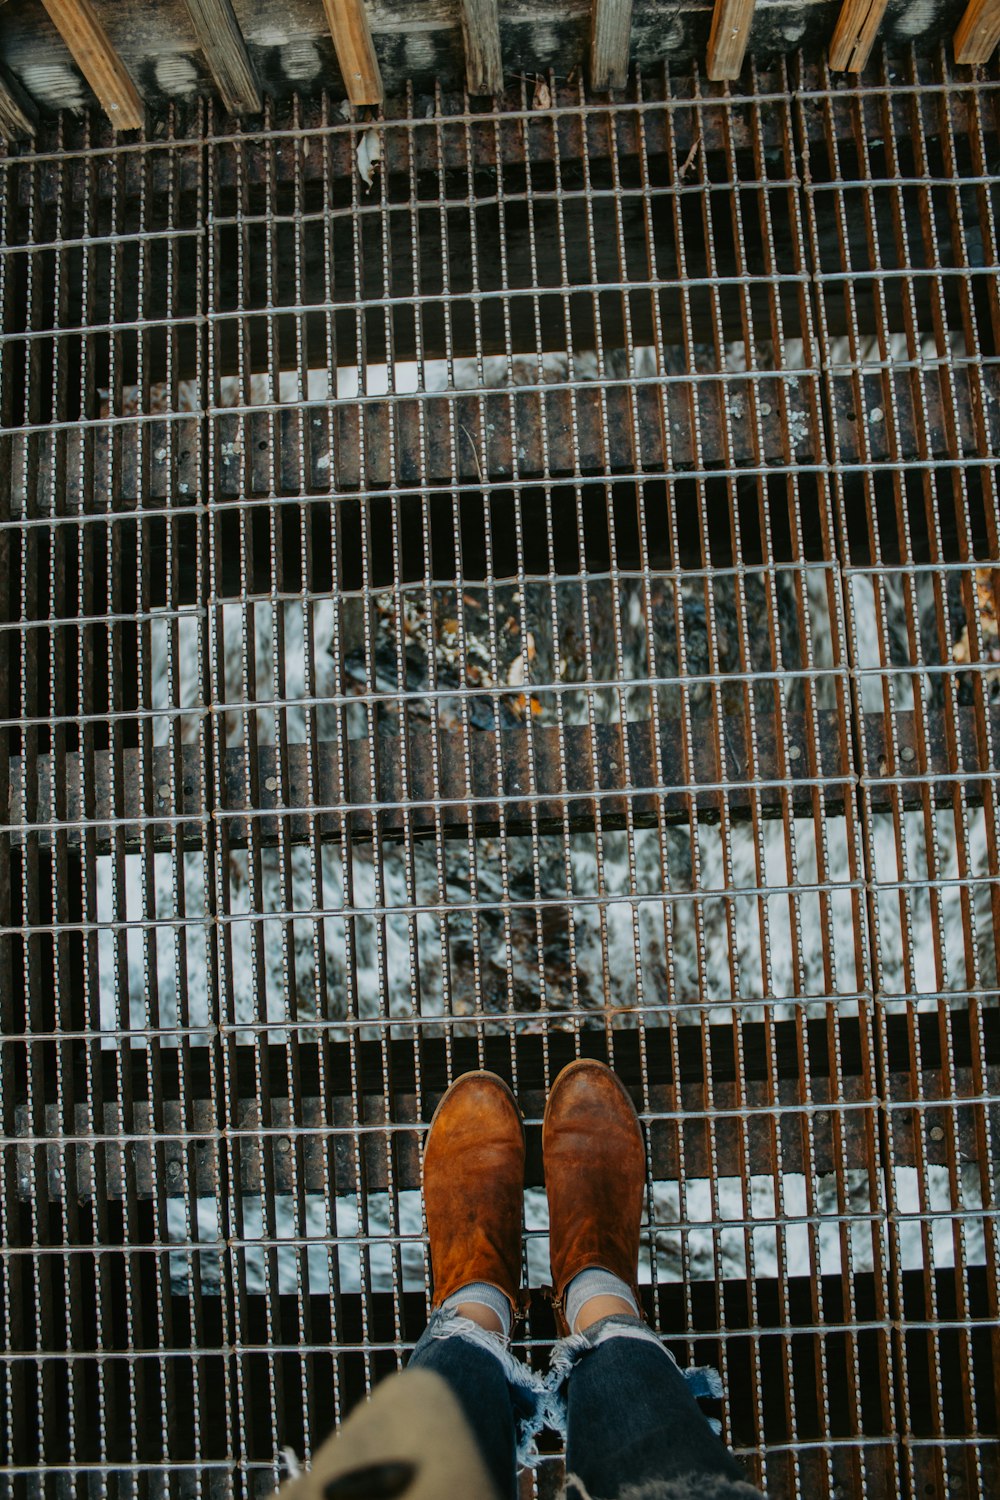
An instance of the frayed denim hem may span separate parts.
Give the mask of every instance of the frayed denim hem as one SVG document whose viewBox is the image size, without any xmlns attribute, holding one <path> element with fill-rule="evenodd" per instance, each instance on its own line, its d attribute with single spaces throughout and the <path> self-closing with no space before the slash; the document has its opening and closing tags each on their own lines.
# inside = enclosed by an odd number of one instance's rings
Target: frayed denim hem
<svg viewBox="0 0 1000 1500">
<path fill-rule="evenodd" d="M 528 1367 L 511 1354 L 502 1335 L 485 1329 L 452 1310 L 439 1309 L 430 1317 L 425 1336 L 435 1339 L 458 1337 L 488 1351 L 499 1361 L 512 1392 L 515 1421 L 516 1454 L 518 1465 L 530 1468 L 536 1468 L 540 1461 L 536 1440 L 539 1433 L 545 1426 L 552 1426 L 559 1409 L 558 1399 L 554 1401 L 548 1378 Z"/>
<path fill-rule="evenodd" d="M 627 1338 L 653 1343 L 676 1365 L 695 1399 L 713 1398 L 721 1399 L 724 1393 L 721 1378 L 717 1370 L 709 1366 L 680 1369 L 674 1357 L 655 1332 L 644 1323 L 621 1314 L 616 1314 L 593 1323 L 586 1332 L 569 1335 L 556 1343 L 552 1352 L 548 1379 L 549 1393 L 554 1404 L 553 1413 L 558 1419 L 556 1429 L 565 1439 L 567 1428 L 565 1385 L 573 1366 L 586 1354 L 612 1338 Z M 716 1436 L 721 1434 L 721 1424 L 718 1419 L 705 1417 Z"/>
</svg>

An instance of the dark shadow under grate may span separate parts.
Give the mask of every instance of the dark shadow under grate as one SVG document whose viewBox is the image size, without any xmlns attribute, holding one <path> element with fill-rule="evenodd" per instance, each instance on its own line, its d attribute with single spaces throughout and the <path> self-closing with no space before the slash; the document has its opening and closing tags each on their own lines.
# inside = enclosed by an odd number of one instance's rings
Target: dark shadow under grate
<svg viewBox="0 0 1000 1500">
<path fill-rule="evenodd" d="M 322 102 L 275 107 L 250 131 L 208 114 L 117 144 L 94 119 L 63 119 L 35 154 L 0 158 L 0 588 L 4 589 L 0 856 L 4 1485 L 9 1494 L 266 1493 L 285 1445 L 308 1457 L 343 1412 L 405 1357 L 426 1320 L 428 1271 L 419 1199 L 419 1141 L 442 1089 L 462 1069 L 490 1065 L 514 1083 L 529 1124 L 525 1274 L 535 1290 L 548 1280 L 539 1130 L 546 1086 L 580 1052 L 610 1059 L 633 1091 L 648 1133 L 648 1228 L 640 1272 L 648 1309 L 681 1361 L 717 1364 L 727 1384 L 726 1435 L 772 1495 L 997 1493 L 999 1012 L 996 751 L 1000 682 L 998 81 L 908 56 L 850 86 L 806 65 L 753 75 L 749 92 L 730 96 L 686 73 L 645 80 L 613 108 L 566 85 L 509 94 L 492 113 L 414 96 L 373 125 Z M 552 1320 L 536 1295 L 525 1348 L 543 1361 Z M 356 152 L 375 131 L 383 159 L 366 187 Z M 553 1494 L 560 1464 L 553 1453 L 537 1487 Z"/>
</svg>

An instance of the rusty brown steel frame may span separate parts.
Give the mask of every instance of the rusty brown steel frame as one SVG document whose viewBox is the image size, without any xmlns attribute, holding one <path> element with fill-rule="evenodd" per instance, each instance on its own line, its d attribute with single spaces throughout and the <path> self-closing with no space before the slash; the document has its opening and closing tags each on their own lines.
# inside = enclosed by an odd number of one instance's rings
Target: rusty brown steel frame
<svg viewBox="0 0 1000 1500">
<path fill-rule="evenodd" d="M 412 96 L 372 126 L 327 101 L 269 104 L 260 125 L 236 126 L 205 104 L 140 141 L 116 141 L 96 118 L 61 119 L 31 154 L 0 156 L 0 587 L 3 591 L 0 919 L 4 1493 L 266 1493 L 284 1445 L 307 1457 L 339 1416 L 411 1349 L 427 1317 L 427 1263 L 419 1213 L 419 1141 L 442 1089 L 463 1068 L 490 1065 L 513 1082 L 528 1121 L 528 1193 L 541 1187 L 540 1124 L 546 1087 L 580 1053 L 608 1058 L 633 1090 L 648 1136 L 645 1308 L 679 1357 L 722 1370 L 725 1435 L 772 1494 L 997 1494 L 999 1038 L 997 732 L 1000 98 L 997 77 L 911 54 L 849 81 L 795 59 L 730 93 L 687 71 L 641 79 L 614 105 L 563 81 L 523 82 L 493 108 Z M 535 1204 L 524 1238 L 533 1309 L 519 1352 L 539 1363 L 554 1329 L 538 1287 L 545 1226 Z M 376 128 L 383 158 L 369 189 L 356 169 L 359 145 Z M 536 1481 L 550 1495 L 560 1467 L 553 1450 Z"/>
</svg>

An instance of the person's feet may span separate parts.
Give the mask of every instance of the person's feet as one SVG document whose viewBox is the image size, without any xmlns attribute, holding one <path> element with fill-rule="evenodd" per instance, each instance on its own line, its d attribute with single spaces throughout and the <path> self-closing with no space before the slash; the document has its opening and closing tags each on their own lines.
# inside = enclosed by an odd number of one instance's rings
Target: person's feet
<svg viewBox="0 0 1000 1500">
<path fill-rule="evenodd" d="M 488 1071 L 463 1074 L 451 1085 L 434 1114 L 423 1152 L 423 1188 L 434 1286 L 433 1307 L 437 1307 L 463 1289 L 485 1284 L 500 1291 L 510 1306 L 512 1319 L 518 1315 L 525 1146 L 523 1124 L 513 1094 L 501 1079 Z M 451 1303 L 455 1310 L 493 1331 L 504 1332 L 502 1317 L 473 1299 Z"/>
<path fill-rule="evenodd" d="M 567 1309 L 575 1332 L 611 1314 L 635 1315 L 638 1304 L 636 1282 L 645 1167 L 642 1133 L 632 1102 L 616 1075 L 602 1063 L 581 1059 L 560 1072 L 550 1094 L 543 1123 L 543 1149 L 550 1220 L 550 1252 L 557 1319 L 562 1333 L 568 1332 Z M 452 1085 L 437 1108 L 424 1147 L 423 1182 L 434 1286 L 434 1308 L 445 1304 L 494 1332 L 507 1333 L 519 1305 L 525 1132 L 512 1092 L 495 1074 L 482 1072 L 465 1074 Z"/>
<path fill-rule="evenodd" d="M 576 1304 L 574 1331 L 581 1331 L 599 1318 L 618 1313 L 634 1315 L 638 1300 L 636 1284 L 646 1156 L 641 1129 L 632 1101 L 614 1071 L 598 1061 L 578 1060 L 559 1073 L 550 1093 L 543 1122 L 543 1152 L 550 1225 L 550 1255 L 556 1314 L 561 1333 L 571 1332 L 566 1317 L 566 1292 L 574 1278 L 589 1268 L 601 1268 L 624 1283 L 623 1291 L 635 1298 L 635 1307 L 623 1296 L 608 1295 L 606 1280 L 600 1293 Z"/>
</svg>

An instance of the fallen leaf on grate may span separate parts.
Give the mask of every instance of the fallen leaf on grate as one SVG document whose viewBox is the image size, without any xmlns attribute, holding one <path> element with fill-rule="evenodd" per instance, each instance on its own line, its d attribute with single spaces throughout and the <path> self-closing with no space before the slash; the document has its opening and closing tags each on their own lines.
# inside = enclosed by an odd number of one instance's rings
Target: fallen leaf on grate
<svg viewBox="0 0 1000 1500">
<path fill-rule="evenodd" d="M 993 593 L 992 573 L 990 569 L 977 569 L 975 574 L 977 609 L 983 661 L 1000 661 L 1000 636 Z M 964 664 L 974 660 L 968 622 L 965 618 L 964 604 L 959 604 L 956 623 L 961 625 L 961 630 L 955 641 L 952 654 L 955 661 Z M 996 675 L 991 673 L 987 675 L 987 682 Z"/>
<path fill-rule="evenodd" d="M 366 185 L 370 188 L 373 181 L 375 166 L 382 161 L 382 145 L 379 131 L 374 127 L 370 127 L 361 138 L 356 153 L 359 174 Z"/>
<path fill-rule="evenodd" d="M 702 136 L 699 134 L 694 141 L 679 171 L 679 176 L 682 180 L 685 179 L 689 171 L 693 168 L 696 158 L 701 146 Z"/>
</svg>

